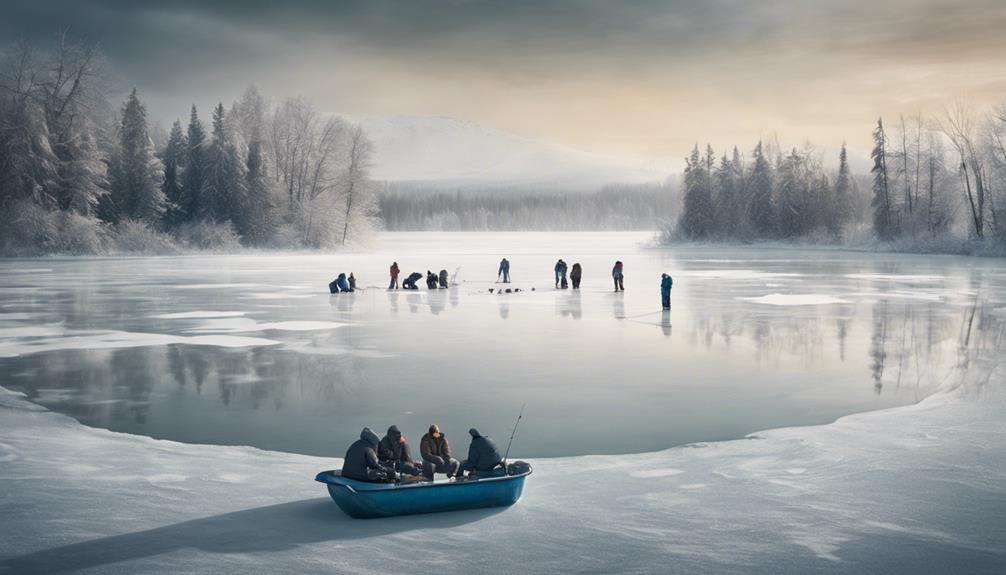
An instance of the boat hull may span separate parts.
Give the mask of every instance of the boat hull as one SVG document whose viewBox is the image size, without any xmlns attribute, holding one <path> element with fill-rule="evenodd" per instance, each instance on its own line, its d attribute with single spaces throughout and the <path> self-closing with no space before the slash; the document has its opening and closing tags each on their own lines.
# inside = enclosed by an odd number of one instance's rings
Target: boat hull
<svg viewBox="0 0 1006 575">
<path fill-rule="evenodd" d="M 514 504 L 521 497 L 525 479 L 532 471 L 523 474 L 441 483 L 383 484 L 362 482 L 341 477 L 338 471 L 326 471 L 318 474 L 316 480 L 326 484 L 330 495 L 343 512 L 354 518 L 372 518 L 507 506 Z"/>
</svg>

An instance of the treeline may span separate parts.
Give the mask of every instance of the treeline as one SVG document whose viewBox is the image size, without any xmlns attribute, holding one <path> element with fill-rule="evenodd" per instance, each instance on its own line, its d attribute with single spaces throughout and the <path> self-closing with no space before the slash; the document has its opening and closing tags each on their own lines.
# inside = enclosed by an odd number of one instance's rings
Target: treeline
<svg viewBox="0 0 1006 575">
<path fill-rule="evenodd" d="M 378 226 L 375 187 L 367 176 L 372 147 L 359 127 L 318 113 L 308 102 L 292 98 L 270 107 L 253 87 L 228 109 L 221 103 L 214 108 L 208 128 L 193 105 L 186 126 L 177 120 L 164 140 L 155 146 L 145 107 L 135 89 L 116 112 L 104 97 L 99 54 L 92 45 L 72 41 L 64 35 L 50 52 L 38 52 L 24 44 L 6 52 L 0 82 L 0 245 L 3 254 L 66 253 L 100 253 L 119 251 L 169 252 L 181 249 L 229 249 L 244 246 L 325 248 L 363 240 Z"/>
<path fill-rule="evenodd" d="M 757 142 L 748 162 L 735 146 L 730 155 L 725 154 L 717 158 L 711 146 L 707 146 L 704 154 L 695 146 L 687 159 L 683 179 L 683 208 L 676 226 L 668 230 L 669 238 L 678 236 L 693 240 L 725 240 L 790 239 L 824 234 L 835 240 L 841 239 L 846 226 L 856 218 L 857 184 L 850 170 L 845 147 L 840 151 L 839 166 L 833 183 L 813 149 L 792 150 L 784 154 L 776 150 L 770 152 L 764 142 Z"/>
<path fill-rule="evenodd" d="M 457 231 L 507 231 L 530 230 L 553 231 L 588 230 L 649 230 L 658 229 L 674 218 L 680 203 L 676 182 L 670 181 L 663 184 L 610 186 L 593 193 L 535 192 L 515 190 L 469 191 L 452 193 L 397 187 L 392 187 L 379 195 L 380 215 L 386 229 L 396 231 Z"/>
<path fill-rule="evenodd" d="M 1006 107 L 980 115 L 958 105 L 940 119 L 901 118 L 897 129 L 890 135 L 880 119 L 873 133 L 872 167 L 869 180 L 863 183 L 850 170 L 845 145 L 841 146 L 836 170 L 826 170 L 817 152 L 810 146 L 783 152 L 775 146 L 758 141 L 748 159 L 736 148 L 718 157 L 709 145 L 702 154 L 697 144 L 685 163 L 681 216 L 665 230 L 665 240 L 759 241 L 772 240 L 854 243 L 877 241 L 897 249 L 973 253 L 1004 253 L 1006 237 Z"/>
</svg>

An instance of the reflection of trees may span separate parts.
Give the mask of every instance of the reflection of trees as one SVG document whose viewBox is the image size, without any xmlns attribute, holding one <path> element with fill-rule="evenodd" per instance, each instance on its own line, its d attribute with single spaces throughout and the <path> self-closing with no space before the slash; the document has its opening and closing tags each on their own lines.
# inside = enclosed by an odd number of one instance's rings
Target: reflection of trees
<svg viewBox="0 0 1006 575">
<path fill-rule="evenodd" d="M 887 300 L 873 306 L 873 320 L 870 350 L 871 364 L 871 373 L 873 378 L 875 390 L 878 394 L 882 391 L 884 370 L 887 356 L 886 350 L 887 340 L 887 329 L 888 325 L 887 320 L 888 316 L 887 311 Z"/>
</svg>

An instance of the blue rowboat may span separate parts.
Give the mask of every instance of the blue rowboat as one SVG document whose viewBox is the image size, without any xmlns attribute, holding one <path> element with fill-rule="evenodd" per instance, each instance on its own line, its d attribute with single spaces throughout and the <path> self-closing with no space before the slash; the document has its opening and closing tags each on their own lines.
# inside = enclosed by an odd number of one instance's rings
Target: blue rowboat
<svg viewBox="0 0 1006 575">
<path fill-rule="evenodd" d="M 513 505 L 521 497 L 525 479 L 532 471 L 529 465 L 526 470 L 521 473 L 503 476 L 441 483 L 421 482 L 402 484 L 371 483 L 341 477 L 340 471 L 323 471 L 316 476 L 316 481 L 326 484 L 332 498 L 344 513 L 354 518 L 372 518 Z"/>
</svg>

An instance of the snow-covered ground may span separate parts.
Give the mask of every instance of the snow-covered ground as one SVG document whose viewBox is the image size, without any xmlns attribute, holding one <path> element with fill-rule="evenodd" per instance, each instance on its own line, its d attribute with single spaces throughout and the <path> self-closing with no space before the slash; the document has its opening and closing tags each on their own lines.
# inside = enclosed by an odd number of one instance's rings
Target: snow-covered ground
<svg viewBox="0 0 1006 575">
<path fill-rule="evenodd" d="M 390 236 L 377 254 L 12 261 L 0 266 L 0 573 L 272 573 L 391 572 L 890 573 L 1000 573 L 1006 571 L 1006 377 L 1000 364 L 1006 342 L 1006 276 L 998 261 L 729 248 L 646 249 L 637 234 L 411 235 Z M 236 442 L 338 456 L 361 424 L 404 423 L 412 433 L 435 416 L 463 452 L 463 424 L 478 423 L 498 439 L 509 432 L 511 404 L 527 398 L 529 413 L 514 450 L 536 466 L 520 502 L 513 508 L 367 521 L 345 518 L 313 475 L 341 465 L 338 459 L 205 443 Z M 365 287 L 380 283 L 389 258 L 398 258 L 405 269 L 463 265 L 458 289 L 397 295 L 372 288 L 349 297 L 317 293 L 335 270 L 356 270 Z M 583 294 L 552 290 L 550 268 L 558 254 L 585 264 Z M 510 296 L 489 295 L 496 262 L 505 249 L 518 285 L 539 290 Z M 654 313 L 656 279 L 664 269 L 675 274 L 674 310 Z M 627 262 L 627 293 L 612 296 L 606 269 L 616 257 Z M 760 429 L 833 420 L 841 414 L 869 410 L 828 424 L 743 434 Z M 547 457 L 558 454 L 641 451 L 649 453 Z M 145 435 L 177 438 L 203 445 L 156 440 Z"/>
</svg>

